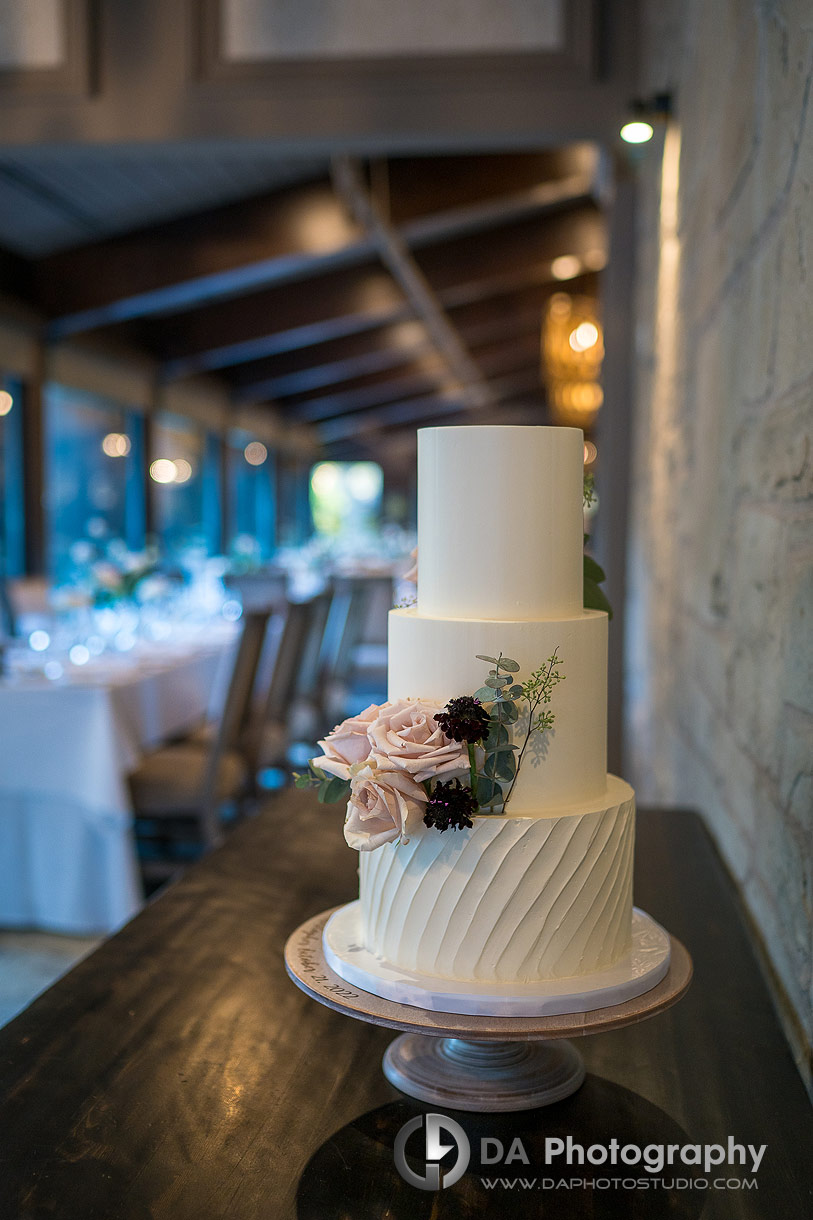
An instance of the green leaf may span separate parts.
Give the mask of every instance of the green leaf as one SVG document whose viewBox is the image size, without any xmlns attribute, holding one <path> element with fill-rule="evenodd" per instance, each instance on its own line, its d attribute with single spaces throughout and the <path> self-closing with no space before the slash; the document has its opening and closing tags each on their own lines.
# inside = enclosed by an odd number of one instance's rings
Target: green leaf
<svg viewBox="0 0 813 1220">
<path fill-rule="evenodd" d="M 490 730 L 484 744 L 486 752 L 490 752 L 498 745 L 505 743 L 509 741 L 509 734 L 507 729 L 499 722 L 491 722 Z"/>
<path fill-rule="evenodd" d="M 585 609 L 592 609 L 606 612 L 609 618 L 612 618 L 612 609 L 604 593 L 594 581 L 585 578 L 584 585 L 583 601 Z"/>
<path fill-rule="evenodd" d="M 600 583 L 606 580 L 606 574 L 599 564 L 589 554 L 584 554 L 583 559 L 583 567 L 585 579 L 591 580 L 597 583 Z"/>
<path fill-rule="evenodd" d="M 511 680 L 506 676 L 488 676 L 485 681 L 485 685 L 493 690 L 501 690 L 503 686 L 507 685 Z"/>
<path fill-rule="evenodd" d="M 302 789 L 309 788 L 311 785 L 311 781 L 308 776 L 299 774 L 295 776 L 295 787 Z"/>
<path fill-rule="evenodd" d="M 498 704 L 498 717 L 501 723 L 508 724 L 516 722 L 519 716 L 518 710 L 513 702 L 506 701 Z"/>
<path fill-rule="evenodd" d="M 520 666 L 517 662 L 509 658 L 502 657 L 500 661 L 500 667 L 510 673 L 514 673 L 519 672 Z"/>
<path fill-rule="evenodd" d="M 481 702 L 492 702 L 495 696 L 495 690 L 487 686 L 484 686 L 476 691 L 473 697 Z"/>
<path fill-rule="evenodd" d="M 516 684 L 507 689 L 502 692 L 507 697 L 513 700 L 520 698 L 523 694 L 523 686 Z"/>
<path fill-rule="evenodd" d="M 516 757 L 511 753 L 501 753 L 496 756 L 496 775 L 498 779 L 509 783 L 514 777 L 516 772 Z"/>
<path fill-rule="evenodd" d="M 337 777 L 332 777 L 320 783 L 319 790 L 319 800 L 324 803 L 332 803 L 340 800 L 349 793 L 350 787 L 349 782 Z"/>
<path fill-rule="evenodd" d="M 495 665 L 497 664 L 497 658 L 480 654 L 476 654 L 476 659 L 488 662 Z"/>
<path fill-rule="evenodd" d="M 503 795 L 501 787 L 494 779 L 481 775 L 478 779 L 478 801 L 480 806 L 483 807 L 490 805 L 496 802 L 501 803 L 503 799 Z"/>
</svg>

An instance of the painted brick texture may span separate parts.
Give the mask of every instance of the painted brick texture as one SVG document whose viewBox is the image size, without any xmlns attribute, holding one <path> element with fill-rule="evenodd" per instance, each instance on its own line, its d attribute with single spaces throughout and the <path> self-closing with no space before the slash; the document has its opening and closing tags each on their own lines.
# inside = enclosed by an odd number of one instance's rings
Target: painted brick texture
<svg viewBox="0 0 813 1220">
<path fill-rule="evenodd" d="M 649 145 L 640 165 L 641 197 L 637 253 L 636 388 L 629 570 L 627 770 L 643 801 L 694 805 L 702 811 L 737 882 L 779 983 L 778 1004 L 807 1083 L 813 1037 L 813 376 L 813 10 L 808 0 L 750 4 L 741 0 L 644 0 L 640 92 L 673 91 L 677 117 L 660 150 Z"/>
</svg>

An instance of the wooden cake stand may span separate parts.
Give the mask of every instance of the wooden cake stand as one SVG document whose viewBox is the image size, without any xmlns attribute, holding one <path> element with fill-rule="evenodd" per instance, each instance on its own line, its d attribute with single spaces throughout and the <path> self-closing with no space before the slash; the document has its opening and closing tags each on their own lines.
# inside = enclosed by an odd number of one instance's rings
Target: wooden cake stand
<svg viewBox="0 0 813 1220">
<path fill-rule="evenodd" d="M 427 1010 L 387 1000 L 348 984 L 326 964 L 321 938 L 332 909 L 306 921 L 288 938 L 284 953 L 287 972 L 297 986 L 319 1003 L 356 1019 L 405 1032 L 391 1043 L 383 1058 L 383 1071 L 388 1080 L 404 1093 L 422 1101 L 456 1109 L 483 1112 L 499 1112 L 532 1109 L 559 1101 L 575 1092 L 584 1081 L 585 1069 L 581 1055 L 567 1039 L 605 1031 L 641 1021 L 666 1010 L 684 995 L 692 979 L 692 960 L 682 943 L 672 936 L 669 971 L 653 989 L 621 1004 L 592 1011 L 544 1017 L 503 1017 L 462 1015 Z"/>
</svg>

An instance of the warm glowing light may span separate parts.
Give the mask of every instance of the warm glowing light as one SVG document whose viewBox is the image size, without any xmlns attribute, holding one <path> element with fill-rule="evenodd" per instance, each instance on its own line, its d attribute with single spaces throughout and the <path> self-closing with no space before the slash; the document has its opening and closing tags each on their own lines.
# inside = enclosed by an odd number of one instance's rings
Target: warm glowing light
<svg viewBox="0 0 813 1220">
<path fill-rule="evenodd" d="M 340 473 L 337 466 L 333 463 L 326 462 L 318 464 L 312 472 L 311 485 L 315 494 L 319 496 L 327 496 L 336 490 L 340 481 Z"/>
<path fill-rule="evenodd" d="M 576 255 L 563 255 L 554 259 L 551 264 L 551 273 L 555 279 L 562 281 L 571 279 L 579 275 L 582 270 L 582 262 Z"/>
<path fill-rule="evenodd" d="M 560 317 L 566 316 L 570 313 L 572 305 L 572 299 L 567 293 L 556 293 L 551 298 L 549 304 L 549 311 L 553 316 Z"/>
<path fill-rule="evenodd" d="M 177 471 L 176 463 L 169 459 L 161 458 L 152 462 L 149 469 L 150 477 L 156 482 L 160 484 L 169 484 L 176 481 L 178 472 Z"/>
<path fill-rule="evenodd" d="M 82 666 L 88 663 L 91 655 L 87 647 L 82 644 L 76 644 L 69 650 L 69 658 L 72 664 L 76 666 Z"/>
<path fill-rule="evenodd" d="M 607 260 L 607 255 L 604 249 L 597 247 L 584 252 L 583 261 L 585 267 L 592 271 L 600 271 L 606 266 Z"/>
<path fill-rule="evenodd" d="M 590 441 L 586 441 L 584 444 L 584 466 L 592 465 L 595 461 L 597 456 L 597 449 L 594 443 Z"/>
<path fill-rule="evenodd" d="M 626 124 L 621 128 L 620 133 L 621 138 L 626 142 L 632 144 L 640 144 L 648 142 L 653 136 L 654 132 L 652 125 L 647 122 L 641 121 L 634 121 Z"/>
<path fill-rule="evenodd" d="M 51 641 L 48 633 L 45 630 L 39 629 L 31 632 L 28 640 L 29 646 L 34 652 L 44 652 L 49 646 Z"/>
<path fill-rule="evenodd" d="M 13 406 L 13 399 L 11 395 L 8 391 L 2 390 L 4 391 L 0 391 L 0 417 L 7 415 L 11 410 Z"/>
<path fill-rule="evenodd" d="M 130 439 L 125 434 L 112 432 L 106 435 L 102 442 L 102 449 L 105 455 L 113 458 L 126 456 L 129 452 L 131 447 Z"/>
<path fill-rule="evenodd" d="M 262 443 L 258 441 L 252 441 L 245 446 L 244 453 L 245 460 L 252 466 L 260 466 L 267 460 L 268 454 L 266 446 Z"/>
<path fill-rule="evenodd" d="M 192 465 L 184 458 L 174 459 L 175 477 L 174 481 L 178 483 L 183 483 L 187 481 L 192 477 L 193 471 Z"/>
<path fill-rule="evenodd" d="M 595 324 L 587 321 L 581 323 L 570 333 L 569 340 L 570 347 L 576 352 L 583 352 L 595 346 L 599 339 L 599 331 Z"/>
</svg>

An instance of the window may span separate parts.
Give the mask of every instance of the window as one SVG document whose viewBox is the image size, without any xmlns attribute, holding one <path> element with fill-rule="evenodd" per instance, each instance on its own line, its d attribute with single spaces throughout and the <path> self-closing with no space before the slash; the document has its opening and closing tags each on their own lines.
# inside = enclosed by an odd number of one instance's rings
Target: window
<svg viewBox="0 0 813 1220">
<path fill-rule="evenodd" d="M 143 428 L 141 416 L 112 401 L 49 382 L 44 390 L 44 440 L 46 539 L 48 570 L 57 583 L 72 578 L 77 556 L 76 543 L 89 543 L 99 550 L 114 540 L 123 540 L 130 550 L 139 550 L 144 544 L 144 505 L 142 480 Z"/>
<path fill-rule="evenodd" d="M 274 457 L 263 443 L 244 430 L 231 430 L 227 440 L 226 492 L 227 496 L 228 548 L 236 559 L 247 562 L 267 560 L 275 550 L 275 476 Z"/>
<path fill-rule="evenodd" d="M 219 448 L 217 438 L 205 433 L 201 427 L 187 419 L 167 413 L 159 413 L 152 421 L 149 461 L 150 489 L 152 498 L 154 527 L 166 557 L 177 560 L 186 550 L 202 548 L 211 555 L 220 549 Z"/>
<path fill-rule="evenodd" d="M 379 522 L 383 484 L 383 471 L 375 462 L 321 462 L 312 469 L 310 481 L 310 502 L 316 533 L 329 537 L 364 534 L 375 530 Z"/>
<path fill-rule="evenodd" d="M 23 481 L 22 412 L 22 385 L 16 378 L 0 378 L 0 579 L 22 575 L 25 567 L 25 549 Z"/>
</svg>

